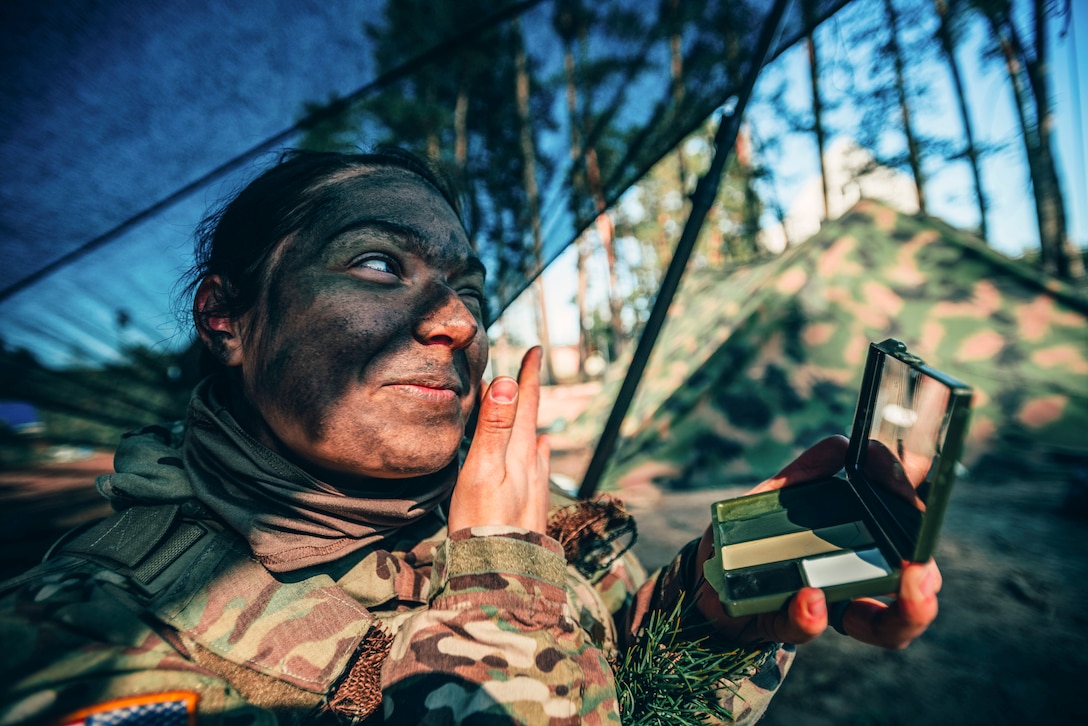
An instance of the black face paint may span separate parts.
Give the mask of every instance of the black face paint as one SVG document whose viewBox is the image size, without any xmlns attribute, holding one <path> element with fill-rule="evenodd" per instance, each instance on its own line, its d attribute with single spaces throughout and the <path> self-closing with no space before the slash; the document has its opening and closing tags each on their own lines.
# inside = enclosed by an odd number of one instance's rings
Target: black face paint
<svg viewBox="0 0 1088 726">
<path fill-rule="evenodd" d="M 483 275 L 463 229 L 444 199 L 424 181 L 397 168 L 370 170 L 321 189 L 320 214 L 294 238 L 284 241 L 272 266 L 265 295 L 249 317 L 244 344 L 243 378 L 246 397 L 278 444 L 299 459 L 349 474 L 396 477 L 437 471 L 452 460 L 474 402 L 488 354 L 479 301 Z"/>
</svg>

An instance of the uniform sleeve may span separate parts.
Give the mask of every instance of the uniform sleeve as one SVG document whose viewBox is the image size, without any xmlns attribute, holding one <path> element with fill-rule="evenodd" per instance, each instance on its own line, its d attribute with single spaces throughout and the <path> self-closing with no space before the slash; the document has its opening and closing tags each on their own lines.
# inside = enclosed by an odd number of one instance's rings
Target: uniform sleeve
<svg viewBox="0 0 1088 726">
<path fill-rule="evenodd" d="M 409 617 L 398 632 L 382 671 L 383 705 L 387 721 L 402 723 L 456 723 L 495 716 L 505 723 L 538 724 L 591 724 L 620 723 L 611 668 L 601 649 L 591 642 L 570 609 L 566 587 L 567 569 L 561 546 L 550 537 L 513 528 L 485 527 L 455 531 L 439 548 L 432 577 L 430 607 Z"/>
<path fill-rule="evenodd" d="M 641 636 L 652 613 L 672 613 L 681 597 L 690 605 L 690 593 L 698 592 L 703 563 L 696 562 L 699 540 L 695 539 L 683 548 L 669 565 L 643 579 L 641 567 L 629 553 L 619 558 L 596 580 L 595 585 L 613 613 L 621 651 L 642 647 Z M 719 690 L 718 700 L 732 716 L 733 720 L 725 723 L 753 724 L 762 717 L 791 665 L 795 654 L 794 647 L 776 643 L 756 647 L 754 652 L 740 648 L 737 644 L 713 634 L 709 629 L 684 618 L 683 625 L 688 628 L 686 636 L 692 638 L 705 638 L 705 647 L 735 661 L 742 655 L 752 665 L 742 669 L 741 675 Z"/>
</svg>

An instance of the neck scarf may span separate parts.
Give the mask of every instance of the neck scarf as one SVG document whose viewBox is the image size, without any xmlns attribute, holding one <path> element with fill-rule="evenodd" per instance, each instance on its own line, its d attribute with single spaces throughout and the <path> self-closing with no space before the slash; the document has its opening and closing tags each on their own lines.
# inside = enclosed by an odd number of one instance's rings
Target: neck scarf
<svg viewBox="0 0 1088 726">
<path fill-rule="evenodd" d="M 384 480 L 381 491 L 342 491 L 316 479 L 260 443 L 243 430 L 225 406 L 214 377 L 198 385 L 191 400 L 182 456 L 195 496 L 247 539 L 255 555 L 272 572 L 286 572 L 327 563 L 374 543 L 434 511 L 453 489 L 457 473 L 457 459 L 435 474 L 417 478 Z"/>
</svg>

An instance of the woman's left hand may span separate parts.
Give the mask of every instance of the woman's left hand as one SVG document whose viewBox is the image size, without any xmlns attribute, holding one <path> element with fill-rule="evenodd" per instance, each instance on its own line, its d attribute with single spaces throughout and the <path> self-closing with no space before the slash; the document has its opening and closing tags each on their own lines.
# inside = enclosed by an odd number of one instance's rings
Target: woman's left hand
<svg viewBox="0 0 1088 726">
<path fill-rule="evenodd" d="M 541 349 L 535 346 L 525 354 L 517 382 L 508 377 L 500 377 L 481 389 L 477 427 L 451 499 L 448 522 L 449 532 L 468 527 L 487 525 L 511 525 L 541 533 L 546 531 L 549 497 L 550 451 L 546 437 L 536 435 L 540 392 Z"/>
<path fill-rule="evenodd" d="M 936 617 L 938 608 L 937 595 L 942 585 L 941 574 L 934 561 L 923 563 L 904 563 L 898 593 L 891 605 L 869 597 L 850 601 L 842 615 L 842 629 L 850 636 L 862 642 L 892 649 L 904 648 L 927 628 Z M 697 606 L 701 614 L 716 625 L 724 634 L 741 642 L 767 642 L 776 641 L 801 644 L 818 637 L 828 626 L 828 609 L 822 590 L 804 586 L 780 611 L 732 619 L 725 613 L 717 594 L 703 578 L 698 593 Z M 848 442 L 844 437 L 832 437 L 821 441 L 803 453 L 777 475 L 754 488 L 751 493 L 773 490 L 794 484 L 835 475 L 842 466 Z M 713 555 L 713 534 L 709 527 L 700 540 L 698 555 L 699 566 Z"/>
</svg>

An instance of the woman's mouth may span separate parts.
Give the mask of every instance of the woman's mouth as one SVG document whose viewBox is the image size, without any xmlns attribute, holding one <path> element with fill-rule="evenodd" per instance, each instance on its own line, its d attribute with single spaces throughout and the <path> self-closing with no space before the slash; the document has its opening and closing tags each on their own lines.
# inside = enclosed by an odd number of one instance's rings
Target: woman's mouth
<svg viewBox="0 0 1088 726">
<path fill-rule="evenodd" d="M 387 387 L 403 394 L 427 401 L 438 403 L 445 403 L 454 401 L 458 399 L 458 394 L 452 387 L 441 385 L 405 382 L 392 384 Z"/>
</svg>

